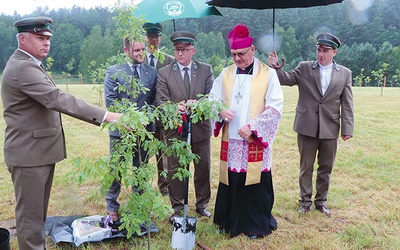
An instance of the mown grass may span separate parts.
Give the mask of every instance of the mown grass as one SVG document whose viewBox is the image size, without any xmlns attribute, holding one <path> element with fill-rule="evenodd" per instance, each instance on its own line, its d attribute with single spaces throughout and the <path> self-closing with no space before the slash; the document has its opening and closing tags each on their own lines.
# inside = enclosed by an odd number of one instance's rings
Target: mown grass
<svg viewBox="0 0 400 250">
<path fill-rule="evenodd" d="M 295 106 L 297 101 L 297 88 L 283 87 L 285 99 L 284 112 L 274 146 L 273 180 L 275 192 L 275 201 L 273 213 L 278 222 L 278 230 L 262 240 L 249 240 L 244 235 L 231 239 L 220 233 L 212 223 L 212 219 L 197 218 L 196 240 L 212 249 L 382 249 L 400 249 L 400 148 L 400 88 L 386 88 L 381 97 L 379 88 L 354 88 L 355 128 L 354 138 L 345 142 L 340 140 L 336 163 L 332 176 L 328 204 L 333 213 L 331 219 L 313 210 L 305 216 L 298 214 L 298 154 L 296 142 L 296 135 L 292 130 Z M 67 174 L 76 171 L 71 161 L 79 156 L 95 158 L 108 155 L 108 138 L 107 131 L 63 115 L 63 122 L 67 140 L 68 158 L 57 165 L 48 215 L 53 216 L 61 216 L 83 214 L 93 215 L 106 213 L 104 195 L 98 191 L 100 185 L 95 177 L 79 188 L 75 183 L 66 178 Z M 0 189 L 3 197 L 0 206 L 0 222 L 14 219 L 14 194 L 11 181 L 4 162 L 0 164 Z M 87 245 L 81 249 L 147 249 L 147 237 L 136 237 L 131 239 L 116 239 L 105 242 Z M 151 235 L 151 249 L 170 249 L 172 229 L 166 218 L 159 218 L 154 221 L 161 233 Z M 218 180 L 218 166 L 219 138 L 212 138 L 212 198 L 208 207 L 213 213 Z M 70 85 L 67 90 L 94 104 L 98 104 L 99 97 L 96 89 L 91 85 Z M 189 198 L 190 216 L 197 216 L 194 212 L 194 194 L 191 188 Z M 4 140 L 4 120 L 0 118 L 0 141 Z M 56 249 L 55 245 L 48 238 L 47 249 Z M 12 249 L 16 249 L 16 238 L 11 238 Z M 67 244 L 61 244 L 61 249 L 73 249 Z M 0 158 L 4 157 L 1 143 Z M 156 186 L 156 178 L 152 183 Z M 165 198 L 167 205 L 169 200 Z"/>
</svg>

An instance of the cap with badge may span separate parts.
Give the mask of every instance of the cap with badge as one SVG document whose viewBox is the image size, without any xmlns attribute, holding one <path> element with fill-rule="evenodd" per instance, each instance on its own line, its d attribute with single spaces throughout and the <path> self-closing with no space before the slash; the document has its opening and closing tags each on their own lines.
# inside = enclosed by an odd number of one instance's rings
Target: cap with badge
<svg viewBox="0 0 400 250">
<path fill-rule="evenodd" d="M 53 36 L 49 26 L 53 21 L 51 18 L 47 17 L 33 17 L 29 18 L 26 18 L 15 22 L 14 25 L 17 29 L 18 33 L 28 32 L 36 35 L 51 36 Z"/>
<path fill-rule="evenodd" d="M 146 34 L 160 34 L 162 32 L 162 28 L 161 24 L 157 23 L 144 23 L 142 27 L 143 27 L 143 28 L 146 32 Z"/>
<path fill-rule="evenodd" d="M 338 38 L 333 35 L 329 33 L 320 33 L 316 38 L 317 43 L 316 45 L 320 47 L 335 49 L 335 50 L 339 48 L 341 44 L 341 43 Z"/>
<path fill-rule="evenodd" d="M 183 44 L 194 45 L 195 39 L 196 41 L 196 36 L 193 34 L 189 32 L 185 31 L 175 31 L 170 37 L 170 41 L 175 45 L 179 44 Z"/>
</svg>

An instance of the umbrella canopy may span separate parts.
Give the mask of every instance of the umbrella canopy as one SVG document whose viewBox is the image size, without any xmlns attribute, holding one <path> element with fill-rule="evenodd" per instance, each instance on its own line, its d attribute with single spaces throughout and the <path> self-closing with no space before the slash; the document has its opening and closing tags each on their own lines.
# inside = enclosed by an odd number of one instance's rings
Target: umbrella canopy
<svg viewBox="0 0 400 250">
<path fill-rule="evenodd" d="M 282 9 L 287 8 L 295 8 L 306 7 L 321 6 L 328 5 L 336 3 L 340 3 L 344 0 L 209 0 L 206 2 L 210 5 L 222 7 L 240 8 L 255 9 L 271 9 L 278 8 Z"/>
<path fill-rule="evenodd" d="M 174 20 L 180 18 L 198 18 L 206 16 L 215 15 L 222 15 L 214 6 L 210 6 L 206 4 L 204 0 L 144 0 L 138 4 L 136 9 L 134 11 L 133 15 L 138 17 L 144 14 L 144 19 L 152 23 L 156 23 L 165 21 L 170 20 Z M 174 29 L 175 31 L 175 24 Z"/>
<path fill-rule="evenodd" d="M 273 40 L 272 45 L 275 46 L 274 38 L 275 30 L 275 9 L 277 8 L 279 9 L 308 7 L 323 6 L 337 3 L 341 3 L 345 0 L 207 0 L 207 4 L 211 6 L 226 7 L 241 9 L 273 9 L 273 15 L 272 28 Z M 285 62 L 284 61 L 282 58 L 282 63 L 281 68 Z"/>
<path fill-rule="evenodd" d="M 280 9 L 291 8 L 322 6 L 343 2 L 343 0 L 261 0 L 207 0 L 207 4 L 211 6 L 226 7 L 242 9 L 273 9 L 273 29 L 274 31 L 275 19 L 275 9 L 278 8 Z"/>
</svg>

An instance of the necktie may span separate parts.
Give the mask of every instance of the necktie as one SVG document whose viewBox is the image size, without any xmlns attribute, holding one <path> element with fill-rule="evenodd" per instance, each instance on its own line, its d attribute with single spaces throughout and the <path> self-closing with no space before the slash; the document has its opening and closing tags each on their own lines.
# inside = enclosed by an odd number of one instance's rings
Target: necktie
<svg viewBox="0 0 400 250">
<path fill-rule="evenodd" d="M 189 96 L 190 98 L 190 80 L 188 72 L 189 68 L 188 67 L 184 67 L 183 70 L 185 71 L 184 74 L 184 83 L 188 98 Z"/>
<path fill-rule="evenodd" d="M 150 55 L 150 59 L 151 57 L 150 62 L 150 66 L 155 67 L 154 58 L 155 57 L 152 53 L 152 55 Z"/>
<path fill-rule="evenodd" d="M 136 65 L 134 65 L 134 77 L 138 79 L 139 79 L 139 78 L 138 69 L 137 71 L 138 66 Z"/>
</svg>

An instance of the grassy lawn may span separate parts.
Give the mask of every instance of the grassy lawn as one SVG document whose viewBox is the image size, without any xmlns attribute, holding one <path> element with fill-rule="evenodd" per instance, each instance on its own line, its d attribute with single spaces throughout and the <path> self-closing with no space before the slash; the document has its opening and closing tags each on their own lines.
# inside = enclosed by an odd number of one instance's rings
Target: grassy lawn
<svg viewBox="0 0 400 250">
<path fill-rule="evenodd" d="M 283 87 L 285 100 L 283 116 L 274 146 L 274 154 L 273 175 L 275 198 L 273 213 L 278 222 L 278 229 L 265 239 L 251 240 L 242 235 L 232 239 L 218 232 L 211 219 L 197 218 L 196 242 L 201 243 L 212 249 L 341 249 L 400 249 L 400 88 L 385 88 L 381 97 L 380 88 L 354 88 L 355 128 L 354 138 L 345 142 L 340 140 L 335 168 L 332 174 L 328 205 L 333 215 L 329 218 L 313 209 L 306 215 L 298 215 L 298 175 L 299 171 L 296 135 L 292 129 L 297 99 L 297 88 Z M 82 215 L 105 215 L 107 211 L 105 207 L 104 194 L 99 192 L 99 184 L 95 177 L 79 188 L 76 183 L 65 177 L 76 169 L 71 161 L 78 156 L 95 158 L 108 155 L 108 138 L 107 131 L 63 115 L 63 121 L 67 142 L 68 159 L 57 164 L 48 215 L 53 216 Z M 14 219 L 14 194 L 10 177 L 5 164 L 1 160 L 0 173 L 0 187 L 2 198 L 0 205 L 0 223 Z M 147 249 L 147 237 L 136 237 L 129 239 L 115 239 L 105 242 L 87 245 L 81 249 Z M 172 226 L 167 222 L 168 218 L 159 218 L 154 221 L 161 233 L 151 235 L 151 249 L 170 249 Z M 218 181 L 218 159 L 220 138 L 212 138 L 212 198 L 208 206 L 213 213 Z M 94 104 L 99 105 L 99 91 L 91 85 L 68 85 L 68 91 Z M 194 202 L 193 183 L 190 181 L 189 208 L 189 215 L 198 217 L 194 211 Z M 4 140 L 4 119 L 0 117 L 0 141 Z M 46 249 L 56 249 L 55 245 L 48 237 Z M 16 249 L 16 237 L 11 237 L 12 249 Z M 3 142 L 0 142 L 0 158 L 3 159 Z M 62 244 L 60 249 L 75 249 L 66 244 Z M 156 186 L 156 178 L 151 181 Z M 65 89 L 65 85 L 60 84 L 61 88 Z M 169 200 L 164 198 L 168 205 Z"/>
</svg>

